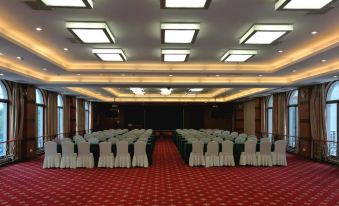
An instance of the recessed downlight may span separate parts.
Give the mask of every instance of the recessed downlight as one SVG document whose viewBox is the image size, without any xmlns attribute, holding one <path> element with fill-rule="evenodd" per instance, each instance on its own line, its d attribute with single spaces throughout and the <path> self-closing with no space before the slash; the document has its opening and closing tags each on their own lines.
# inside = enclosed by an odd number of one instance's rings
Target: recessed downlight
<svg viewBox="0 0 339 206">
<path fill-rule="evenodd" d="M 316 35 L 318 32 L 316 31 L 312 31 L 311 33 L 312 35 Z"/>
<path fill-rule="evenodd" d="M 49 70 L 46 68 L 41 69 L 44 71 L 45 71 Z"/>
<path fill-rule="evenodd" d="M 35 27 L 36 31 L 40 32 L 40 31 L 44 30 L 40 27 L 36 27 L 36 29 Z"/>
<path fill-rule="evenodd" d="M 322 59 L 321 62 L 324 63 L 328 60 L 325 59 Z"/>
<path fill-rule="evenodd" d="M 66 48 L 63 48 L 64 51 L 68 51 L 70 49 Z"/>
<path fill-rule="evenodd" d="M 282 50 L 278 50 L 278 53 L 283 53 L 285 51 Z"/>
<path fill-rule="evenodd" d="M 24 59 L 23 57 L 19 56 L 17 56 L 16 59 L 20 60 L 20 61 Z"/>
</svg>

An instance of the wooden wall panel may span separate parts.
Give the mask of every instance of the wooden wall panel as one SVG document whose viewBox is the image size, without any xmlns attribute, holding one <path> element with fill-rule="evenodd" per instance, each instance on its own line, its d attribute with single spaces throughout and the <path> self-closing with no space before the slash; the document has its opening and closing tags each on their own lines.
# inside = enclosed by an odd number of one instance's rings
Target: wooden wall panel
<svg viewBox="0 0 339 206">
<path fill-rule="evenodd" d="M 260 98 L 256 98 L 255 101 L 255 133 L 257 137 L 260 137 L 261 135 L 261 110 L 262 112 L 261 104 L 261 100 Z"/>
<path fill-rule="evenodd" d="M 235 125 L 234 130 L 240 133 L 244 132 L 244 107 L 243 103 L 236 103 L 235 106 Z"/>
<path fill-rule="evenodd" d="M 310 109 L 309 111 L 310 97 L 311 87 L 303 87 L 299 89 L 299 137 L 300 135 L 299 148 L 298 153 L 303 156 L 309 158 L 311 154 L 311 143 L 310 139 L 311 135 L 310 126 Z"/>
</svg>

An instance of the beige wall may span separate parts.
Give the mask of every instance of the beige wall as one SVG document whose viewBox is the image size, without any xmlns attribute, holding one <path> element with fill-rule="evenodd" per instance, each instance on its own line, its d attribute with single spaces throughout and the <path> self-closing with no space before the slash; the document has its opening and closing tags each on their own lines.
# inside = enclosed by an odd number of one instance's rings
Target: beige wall
<svg viewBox="0 0 339 206">
<path fill-rule="evenodd" d="M 244 132 L 248 134 L 249 135 L 254 135 L 255 133 L 255 100 L 251 101 L 249 101 L 244 103 Z"/>
</svg>

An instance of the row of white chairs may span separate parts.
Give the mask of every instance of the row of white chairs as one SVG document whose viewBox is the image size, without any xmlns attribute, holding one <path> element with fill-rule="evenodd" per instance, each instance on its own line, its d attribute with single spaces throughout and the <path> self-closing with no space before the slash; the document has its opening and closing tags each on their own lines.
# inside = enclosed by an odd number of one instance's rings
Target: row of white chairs
<svg viewBox="0 0 339 206">
<path fill-rule="evenodd" d="M 74 151 L 74 143 L 67 141 L 61 142 L 62 154 L 57 153 L 57 143 L 52 141 L 45 142 L 45 155 L 43 164 L 43 168 L 75 168 L 79 167 L 90 168 L 94 168 L 94 159 L 93 155 L 90 151 L 90 143 L 86 142 L 82 142 L 77 145 L 78 149 L 78 155 Z M 134 153 L 132 161 L 130 155 L 128 151 L 128 141 L 120 141 L 116 143 L 116 149 L 117 149 L 115 158 L 111 150 L 112 147 L 110 142 L 103 142 L 99 143 L 100 154 L 98 163 L 97 167 L 104 167 L 108 168 L 119 167 L 124 167 L 128 168 L 133 167 L 148 167 L 149 165 L 147 156 L 146 151 L 146 142 L 142 141 L 137 141 L 134 145 Z"/>
<path fill-rule="evenodd" d="M 275 142 L 275 147 L 274 152 L 271 152 L 271 142 L 266 138 L 262 138 L 260 144 L 260 151 L 256 153 L 256 148 L 257 140 L 249 140 L 245 142 L 245 148 L 240 157 L 240 165 L 265 166 L 272 166 L 274 165 L 287 166 L 286 151 L 286 140 L 279 140 Z M 210 141 L 207 145 L 207 150 L 204 155 L 204 142 L 199 140 L 192 142 L 192 151 L 190 155 L 189 162 L 189 166 L 203 166 L 207 167 L 218 166 L 235 166 L 233 148 L 234 143 L 230 140 L 226 140 L 222 142 L 222 152 L 219 153 L 219 143 L 215 141 Z"/>
</svg>

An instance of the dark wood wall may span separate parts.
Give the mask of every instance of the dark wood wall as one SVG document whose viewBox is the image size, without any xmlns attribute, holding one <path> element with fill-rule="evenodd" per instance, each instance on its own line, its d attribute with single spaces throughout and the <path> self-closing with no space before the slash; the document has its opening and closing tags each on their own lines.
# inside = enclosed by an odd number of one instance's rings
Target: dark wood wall
<svg viewBox="0 0 339 206">
<path fill-rule="evenodd" d="M 121 103 L 117 104 L 107 103 L 93 103 L 93 130 L 100 130 L 112 128 L 147 128 L 163 130 L 181 128 L 193 128 L 197 129 L 204 128 L 217 128 L 231 130 L 232 128 L 233 104 L 218 104 L 217 108 L 213 107 L 213 104 L 203 104 L 157 103 Z M 117 109 L 120 111 L 112 116 L 106 114 L 113 114 L 107 110 L 116 110 Z M 119 105 L 116 107 L 111 107 L 114 105 Z"/>
</svg>

